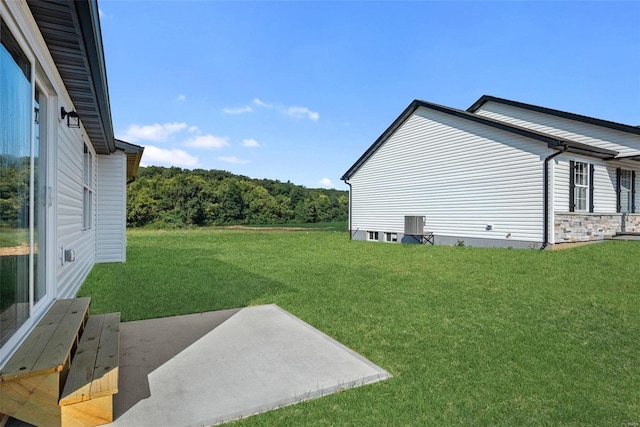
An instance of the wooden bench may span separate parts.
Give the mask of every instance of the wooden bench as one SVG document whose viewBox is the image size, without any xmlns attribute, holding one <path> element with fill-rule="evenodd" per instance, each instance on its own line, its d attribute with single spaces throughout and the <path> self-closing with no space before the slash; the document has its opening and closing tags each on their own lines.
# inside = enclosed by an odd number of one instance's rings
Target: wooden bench
<svg viewBox="0 0 640 427">
<path fill-rule="evenodd" d="M 62 426 L 72 425 L 95 426 L 113 421 L 113 395 L 118 392 L 119 353 L 119 334 L 120 312 L 100 315 L 90 316 L 88 320 L 70 369 L 59 403 L 62 408 Z"/>
<path fill-rule="evenodd" d="M 77 298 L 55 302 L 0 372 L 0 416 L 4 414 L 34 425 L 54 426 L 71 425 L 83 426 L 104 424 L 112 420 L 112 394 L 117 393 L 119 314 L 89 316 L 90 298 Z M 89 369 L 91 357 L 95 364 Z M 90 405 L 93 400 L 97 403 Z"/>
</svg>

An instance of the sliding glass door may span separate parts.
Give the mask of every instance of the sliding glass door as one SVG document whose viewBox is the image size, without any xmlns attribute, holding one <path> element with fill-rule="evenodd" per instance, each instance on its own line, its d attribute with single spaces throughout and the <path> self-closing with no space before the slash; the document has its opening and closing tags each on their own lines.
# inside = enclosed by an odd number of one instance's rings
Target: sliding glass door
<svg viewBox="0 0 640 427">
<path fill-rule="evenodd" d="M 31 316 L 35 304 L 45 296 L 47 291 L 45 280 L 45 262 L 46 190 L 46 156 L 42 156 L 46 146 L 44 135 L 46 119 L 46 100 L 33 82 L 32 65 L 4 22 L 0 20 L 0 260 L 0 346 L 6 343 Z"/>
</svg>

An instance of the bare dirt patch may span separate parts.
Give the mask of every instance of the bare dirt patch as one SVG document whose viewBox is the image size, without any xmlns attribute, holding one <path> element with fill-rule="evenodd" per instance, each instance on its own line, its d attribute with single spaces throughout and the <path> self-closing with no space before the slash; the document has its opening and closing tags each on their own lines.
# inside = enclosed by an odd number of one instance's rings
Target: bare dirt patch
<svg viewBox="0 0 640 427">
<path fill-rule="evenodd" d="M 0 247 L 0 256 L 8 256 L 25 255 L 29 255 L 30 246 L 26 243 L 24 243 L 19 246 L 7 247 Z M 37 247 L 36 250 L 37 253 Z"/>
</svg>

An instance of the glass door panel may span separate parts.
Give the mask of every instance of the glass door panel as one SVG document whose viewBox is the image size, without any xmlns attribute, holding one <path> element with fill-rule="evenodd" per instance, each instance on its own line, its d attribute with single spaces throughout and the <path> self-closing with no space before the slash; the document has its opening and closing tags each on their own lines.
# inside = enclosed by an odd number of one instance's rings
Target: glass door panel
<svg viewBox="0 0 640 427">
<path fill-rule="evenodd" d="M 30 303 L 30 261 L 31 245 L 30 218 L 31 164 L 31 107 L 31 65 L 13 37 L 0 19 L 0 95 L 0 164 L 0 345 L 4 344 L 7 340 L 29 317 Z"/>
</svg>

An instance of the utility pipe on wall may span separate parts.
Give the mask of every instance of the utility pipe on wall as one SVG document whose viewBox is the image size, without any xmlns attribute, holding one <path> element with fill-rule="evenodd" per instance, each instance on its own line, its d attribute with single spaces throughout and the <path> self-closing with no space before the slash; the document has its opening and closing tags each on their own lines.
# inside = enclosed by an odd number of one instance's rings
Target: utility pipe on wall
<svg viewBox="0 0 640 427">
<path fill-rule="evenodd" d="M 549 215 L 550 217 L 549 208 L 549 162 L 557 156 L 565 152 L 569 148 L 565 145 L 560 147 L 560 151 L 554 153 L 545 158 L 544 163 L 544 175 L 543 179 L 544 185 L 544 203 L 543 224 L 544 232 L 543 243 L 540 249 L 543 250 L 549 245 L 549 226 L 550 222 Z"/>
</svg>

